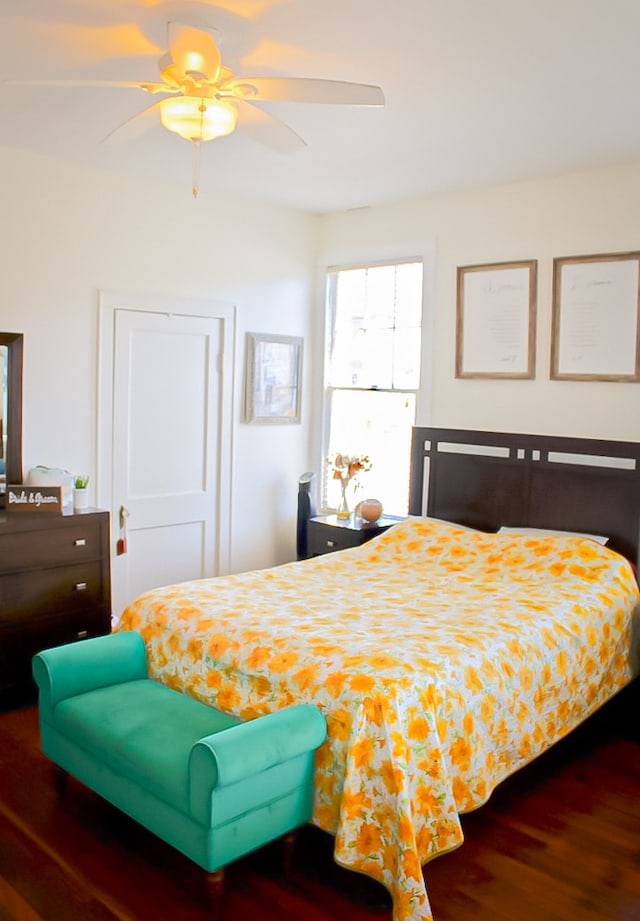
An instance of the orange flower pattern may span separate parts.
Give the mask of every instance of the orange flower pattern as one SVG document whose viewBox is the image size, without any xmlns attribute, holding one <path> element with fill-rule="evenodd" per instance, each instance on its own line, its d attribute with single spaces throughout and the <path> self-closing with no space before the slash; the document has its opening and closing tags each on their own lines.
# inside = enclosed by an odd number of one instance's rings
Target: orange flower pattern
<svg viewBox="0 0 640 921">
<path fill-rule="evenodd" d="M 117 629 L 137 629 L 147 642 L 151 675 L 160 681 L 246 720 L 296 702 L 310 702 L 321 708 L 328 721 L 328 739 L 317 752 L 314 823 L 335 836 L 335 858 L 340 864 L 365 872 L 383 883 L 392 893 L 394 921 L 427 921 L 432 917 L 421 868 L 428 860 L 462 844 L 459 813 L 479 807 L 498 784 L 570 731 L 632 679 L 639 651 L 632 649 L 632 617 L 640 596 L 629 562 L 604 547 L 583 538 L 482 534 L 429 518 L 410 518 L 360 547 L 270 569 L 165 587 L 142 596 L 123 612 Z"/>
</svg>

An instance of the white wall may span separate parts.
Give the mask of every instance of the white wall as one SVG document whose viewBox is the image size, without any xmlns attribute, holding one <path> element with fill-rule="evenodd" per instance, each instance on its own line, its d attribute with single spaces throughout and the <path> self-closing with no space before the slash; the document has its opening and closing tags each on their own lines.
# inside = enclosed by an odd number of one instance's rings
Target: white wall
<svg viewBox="0 0 640 921">
<path fill-rule="evenodd" d="M 315 261 L 315 218 L 255 202 L 208 197 L 204 191 L 194 202 L 188 182 L 182 187 L 120 176 L 0 148 L 0 186 L 4 245 L 0 278 L 0 330 L 25 333 L 23 455 L 25 471 L 37 464 L 65 467 L 73 472 L 88 471 L 96 482 L 97 341 L 98 291 L 102 290 L 211 299 L 237 306 L 231 569 L 237 571 L 266 566 L 294 558 L 297 477 L 307 468 L 310 415 L 312 280 Z M 245 332 L 298 334 L 306 339 L 302 426 L 250 426 L 242 424 Z"/>
<path fill-rule="evenodd" d="M 96 474 L 97 299 L 99 289 L 212 299 L 237 305 L 231 570 L 238 571 L 272 565 L 294 557 L 296 483 L 299 473 L 318 465 L 323 288 L 317 265 L 424 252 L 429 259 L 428 308 L 433 314 L 425 355 L 433 348 L 433 376 L 425 372 L 420 395 L 418 423 L 640 440 L 640 384 L 595 383 L 549 381 L 552 257 L 640 249 L 640 164 L 407 202 L 318 218 L 254 202 L 191 196 L 189 188 L 127 178 L 0 148 L 0 176 L 4 247 L 0 280 L 0 329 L 25 333 L 24 410 L 24 468 L 40 463 Z M 455 380 L 455 286 L 456 266 L 527 258 L 539 259 L 538 333 L 536 379 L 529 381 Z M 278 332 L 305 337 L 302 426 L 248 426 L 241 423 L 245 332 Z"/>
<path fill-rule="evenodd" d="M 322 217 L 319 247 L 321 265 L 352 261 L 355 240 L 360 258 L 415 253 L 416 240 L 430 240 L 435 252 L 434 296 L 433 376 L 424 375 L 419 402 L 418 424 L 640 440 L 640 383 L 549 381 L 553 257 L 640 250 L 640 162 L 614 168 L 405 202 Z M 536 379 L 519 381 L 455 379 L 456 267 L 522 259 L 538 259 L 537 352 Z"/>
</svg>

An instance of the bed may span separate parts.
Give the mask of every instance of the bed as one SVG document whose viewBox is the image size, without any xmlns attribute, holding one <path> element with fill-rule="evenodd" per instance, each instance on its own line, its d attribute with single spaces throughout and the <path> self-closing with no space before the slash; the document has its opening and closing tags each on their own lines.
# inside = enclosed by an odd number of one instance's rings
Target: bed
<svg viewBox="0 0 640 921">
<path fill-rule="evenodd" d="M 427 861 L 462 844 L 461 814 L 482 805 L 501 781 L 558 741 L 630 682 L 638 672 L 637 613 L 639 594 L 633 568 L 638 559 L 640 507 L 640 444 L 630 443 L 416 427 L 413 437 L 410 517 L 360 547 L 266 570 L 164 587 L 144 594 L 124 611 L 116 629 L 138 629 L 147 643 L 152 676 L 236 716 L 248 719 L 295 702 L 312 702 L 324 710 L 329 738 L 317 754 L 313 823 L 335 836 L 335 860 L 380 881 L 392 892 L 394 921 L 426 921 L 432 917 L 422 871 Z M 583 533 L 608 537 L 606 546 Z M 539 529 L 579 533 L 547 534 Z"/>
</svg>

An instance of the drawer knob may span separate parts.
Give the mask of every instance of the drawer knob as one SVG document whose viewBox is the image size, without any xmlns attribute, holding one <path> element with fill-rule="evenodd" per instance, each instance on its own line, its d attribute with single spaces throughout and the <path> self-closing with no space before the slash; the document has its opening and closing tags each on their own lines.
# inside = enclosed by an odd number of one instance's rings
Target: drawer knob
<svg viewBox="0 0 640 921">
<path fill-rule="evenodd" d="M 86 639 L 88 636 L 88 630 L 84 629 L 77 631 L 77 638 L 80 639 Z"/>
<path fill-rule="evenodd" d="M 86 539 L 82 538 L 79 538 L 74 540 L 74 546 L 78 547 L 82 547 L 86 546 Z"/>
<path fill-rule="evenodd" d="M 87 583 L 85 582 L 80 582 L 75 584 L 74 589 L 76 591 L 85 591 L 87 588 Z"/>
<path fill-rule="evenodd" d="M 327 547 L 332 548 L 336 546 L 336 542 L 333 540 L 327 540 Z"/>
</svg>

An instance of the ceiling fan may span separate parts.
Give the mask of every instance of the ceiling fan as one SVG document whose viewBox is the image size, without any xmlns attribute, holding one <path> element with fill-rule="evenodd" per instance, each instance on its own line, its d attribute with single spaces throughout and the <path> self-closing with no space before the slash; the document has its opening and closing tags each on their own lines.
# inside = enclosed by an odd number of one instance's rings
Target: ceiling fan
<svg viewBox="0 0 640 921">
<path fill-rule="evenodd" d="M 159 120 L 165 128 L 193 143 L 193 195 L 197 197 L 199 184 L 199 155 L 201 142 L 229 135 L 238 127 L 255 140 L 279 152 L 288 153 L 307 146 L 305 141 L 291 128 L 275 116 L 254 104 L 273 101 L 361 106 L 383 106 L 385 100 L 381 88 L 373 85 L 313 78 L 267 77 L 239 77 L 223 64 L 214 30 L 169 21 L 167 28 L 168 51 L 159 58 L 160 81 L 150 82 L 60 79 L 48 80 L 10 80 L 5 82 L 16 85 L 107 87 L 132 87 L 163 97 L 115 129 L 105 140 L 131 138 Z"/>
</svg>

